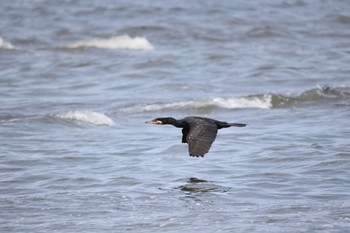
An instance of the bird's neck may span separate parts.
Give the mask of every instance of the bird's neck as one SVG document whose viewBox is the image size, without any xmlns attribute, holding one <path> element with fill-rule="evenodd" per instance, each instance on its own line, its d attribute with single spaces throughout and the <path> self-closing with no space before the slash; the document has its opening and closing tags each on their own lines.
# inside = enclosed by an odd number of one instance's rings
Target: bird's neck
<svg viewBox="0 0 350 233">
<path fill-rule="evenodd" d="M 172 118 L 170 122 L 168 123 L 178 128 L 183 128 L 183 122 L 181 120 L 177 120 Z"/>
</svg>

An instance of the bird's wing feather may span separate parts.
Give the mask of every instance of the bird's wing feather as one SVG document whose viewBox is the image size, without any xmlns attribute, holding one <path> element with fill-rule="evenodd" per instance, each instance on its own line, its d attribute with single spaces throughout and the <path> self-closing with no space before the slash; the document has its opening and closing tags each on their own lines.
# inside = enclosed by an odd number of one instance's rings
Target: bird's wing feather
<svg viewBox="0 0 350 233">
<path fill-rule="evenodd" d="M 189 118 L 191 119 L 186 119 L 186 120 L 190 127 L 190 129 L 186 139 L 189 145 L 189 154 L 192 156 L 204 156 L 204 154 L 208 153 L 209 150 L 216 137 L 217 133 L 217 127 L 215 123 L 211 121 L 209 121 L 205 119 L 193 119 Z"/>
</svg>

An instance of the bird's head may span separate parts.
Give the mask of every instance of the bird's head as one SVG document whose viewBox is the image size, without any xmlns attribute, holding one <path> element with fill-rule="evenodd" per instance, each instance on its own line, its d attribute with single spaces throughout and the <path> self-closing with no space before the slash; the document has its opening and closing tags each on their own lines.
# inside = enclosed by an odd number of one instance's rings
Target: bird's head
<svg viewBox="0 0 350 233">
<path fill-rule="evenodd" d="M 162 124 L 160 125 L 166 124 L 170 124 L 174 125 L 176 121 L 174 118 L 170 117 L 166 117 L 164 118 L 155 118 L 155 119 L 151 121 L 147 121 L 144 123 L 153 124 Z"/>
</svg>

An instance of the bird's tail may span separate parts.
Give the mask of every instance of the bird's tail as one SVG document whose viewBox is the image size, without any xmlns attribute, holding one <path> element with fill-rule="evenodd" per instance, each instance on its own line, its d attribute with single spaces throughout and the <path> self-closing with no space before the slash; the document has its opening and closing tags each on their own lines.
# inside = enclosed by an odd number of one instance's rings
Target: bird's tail
<svg viewBox="0 0 350 233">
<path fill-rule="evenodd" d="M 237 123 L 229 123 L 229 126 L 241 127 L 245 127 L 246 125 L 247 124 Z"/>
</svg>

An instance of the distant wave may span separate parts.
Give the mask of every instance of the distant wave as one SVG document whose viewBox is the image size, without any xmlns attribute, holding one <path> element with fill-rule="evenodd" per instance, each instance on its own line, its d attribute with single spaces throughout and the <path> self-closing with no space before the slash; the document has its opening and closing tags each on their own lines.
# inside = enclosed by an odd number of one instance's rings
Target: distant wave
<svg viewBox="0 0 350 233">
<path fill-rule="evenodd" d="M 194 109 L 204 109 L 211 108 L 215 107 L 228 109 L 245 108 L 263 108 L 267 109 L 272 107 L 271 95 L 263 95 L 259 96 L 251 96 L 240 98 L 215 98 L 207 100 L 197 101 L 188 101 L 168 103 L 144 104 L 139 104 L 121 109 L 121 111 L 126 112 L 134 112 L 151 111 L 155 111 L 171 109 L 179 110 Z"/>
<path fill-rule="evenodd" d="M 22 115 L 12 114 L 4 113 L 0 113 L 0 123 L 15 122 L 21 121 L 26 118 L 26 117 Z"/>
<path fill-rule="evenodd" d="M 14 46 L 9 42 L 0 37 L 0 49 L 15 49 L 15 46 Z"/>
<path fill-rule="evenodd" d="M 250 108 L 254 108 L 269 109 L 273 108 L 294 106 L 300 104 L 305 104 L 309 103 L 313 104 L 322 103 L 333 101 L 346 100 L 350 100 L 350 88 L 345 87 L 343 88 L 332 88 L 328 86 L 319 87 L 302 92 L 293 96 L 287 96 L 271 93 L 257 95 L 253 95 L 237 98 L 224 98 L 218 97 L 207 100 L 175 102 L 169 103 L 151 103 L 137 104 L 120 109 L 120 111 L 129 113 L 136 112 L 156 111 L 169 110 L 203 110 L 215 108 L 229 109 Z"/>
<path fill-rule="evenodd" d="M 154 48 L 150 42 L 144 37 L 135 37 L 133 38 L 127 35 L 123 35 L 121 36 L 117 36 L 105 39 L 95 39 L 79 41 L 63 46 L 63 48 L 69 48 L 73 49 L 91 47 L 107 49 L 131 50 L 153 50 Z"/>
<path fill-rule="evenodd" d="M 115 124 L 113 120 L 107 116 L 105 114 L 91 111 L 68 111 L 70 112 L 65 112 L 53 114 L 52 116 L 59 119 L 69 120 L 69 121 L 85 123 L 95 125 L 100 125 L 111 126 Z"/>
<path fill-rule="evenodd" d="M 305 91 L 299 93 L 294 96 L 288 96 L 276 94 L 272 94 L 272 107 L 285 107 L 294 106 L 302 104 L 309 104 L 318 105 L 326 103 L 336 102 L 341 101 L 346 101 L 343 103 L 347 103 L 350 99 L 350 87 L 338 87 L 334 88 L 326 85 L 327 86 L 319 86 L 315 88 Z"/>
</svg>

